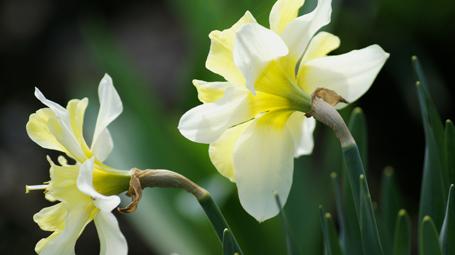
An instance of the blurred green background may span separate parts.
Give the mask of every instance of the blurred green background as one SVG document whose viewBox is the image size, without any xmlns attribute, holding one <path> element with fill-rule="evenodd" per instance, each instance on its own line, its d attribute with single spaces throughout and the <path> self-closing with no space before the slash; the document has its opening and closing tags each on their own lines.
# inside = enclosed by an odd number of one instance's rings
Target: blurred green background
<svg viewBox="0 0 455 255">
<path fill-rule="evenodd" d="M 191 83 L 191 79 L 220 80 L 218 76 L 207 71 L 204 66 L 209 47 L 208 33 L 213 30 L 228 28 L 249 9 L 261 24 L 268 25 L 268 15 L 275 0 L 206 0 L 100 1 L 4 0 L 0 2 L 0 184 L 0 254 L 31 254 L 36 241 L 50 234 L 40 230 L 32 220 L 32 214 L 49 205 L 40 192 L 24 195 L 24 184 L 37 184 L 48 180 L 47 154 L 55 158 L 59 154 L 41 149 L 27 137 L 24 126 L 30 114 L 43 106 L 33 96 L 33 87 L 37 86 L 51 99 L 63 104 L 72 98 L 89 97 L 90 101 L 86 122 L 86 138 L 92 133 L 98 108 L 97 85 L 105 72 L 111 75 L 124 103 L 124 112 L 111 128 L 116 148 L 107 162 L 118 168 L 165 168 L 177 171 L 191 178 L 209 190 L 219 204 L 246 254 L 285 254 L 285 241 L 279 217 L 259 224 L 242 210 L 233 184 L 219 176 L 208 158 L 207 145 L 195 144 L 182 137 L 176 128 L 179 118 L 185 111 L 198 104 L 195 90 Z M 455 6 L 452 0 L 345 0 L 333 0 L 332 23 L 325 29 L 341 37 L 341 47 L 333 53 L 338 54 L 377 43 L 392 55 L 372 87 L 356 104 L 366 112 L 368 127 L 368 174 L 374 201 L 379 199 L 378 188 L 384 166 L 394 166 L 407 209 L 415 220 L 418 204 L 423 157 L 424 141 L 410 61 L 411 54 L 419 54 L 432 86 L 430 90 L 443 117 L 454 116 L 452 75 L 455 64 Z M 177 190 L 147 189 L 137 212 L 127 215 L 117 215 L 129 244 L 130 254 L 221 254 L 221 248 L 212 229 L 196 201 L 189 195 Z M 329 172 L 340 170 L 340 154 L 338 143 L 329 131 L 319 125 L 315 134 L 316 143 L 313 155 L 296 160 L 293 188 L 285 208 L 294 237 L 305 254 L 323 254 L 317 205 L 333 208 L 333 196 L 329 184 Z M 94 225 L 89 225 L 77 245 L 77 254 L 98 254 L 98 242 Z M 302 14 L 315 7 L 315 0 L 307 0 Z M 347 117 L 351 109 L 346 109 L 342 112 Z"/>
</svg>

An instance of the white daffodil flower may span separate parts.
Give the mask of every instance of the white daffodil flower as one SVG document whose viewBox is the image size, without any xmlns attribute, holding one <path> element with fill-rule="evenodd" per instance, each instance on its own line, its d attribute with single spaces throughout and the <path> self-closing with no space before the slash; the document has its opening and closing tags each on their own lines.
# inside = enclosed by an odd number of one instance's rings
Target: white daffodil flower
<svg viewBox="0 0 455 255">
<path fill-rule="evenodd" d="M 195 142 L 210 144 L 209 153 L 212 162 L 220 173 L 237 184 L 240 201 L 244 209 L 259 221 L 263 221 L 276 215 L 279 211 L 273 194 L 278 194 L 281 201 L 286 201 L 292 184 L 293 168 L 293 157 L 310 154 L 313 148 L 313 131 L 315 127 L 315 119 L 304 117 L 310 108 L 310 96 L 318 87 L 333 90 L 349 102 L 355 101 L 369 89 L 389 55 L 379 45 L 372 45 L 362 49 L 335 56 L 326 56 L 333 50 L 339 47 L 340 41 L 338 37 L 327 32 L 317 32 L 330 22 L 331 8 L 331 0 L 320 0 L 313 11 L 299 17 L 298 13 L 304 2 L 303 0 L 277 0 L 270 13 L 270 29 L 259 24 L 248 10 L 243 17 L 231 27 L 222 31 L 214 31 L 210 33 L 211 45 L 206 64 L 208 69 L 224 77 L 226 81 L 218 82 L 193 81 L 202 104 L 188 111 L 182 116 L 178 128 L 185 137 Z"/>
<path fill-rule="evenodd" d="M 116 170 L 102 163 L 113 149 L 113 142 L 107 126 L 121 114 L 123 108 L 121 100 L 112 83 L 112 79 L 106 74 L 101 81 L 98 89 L 100 104 L 100 108 L 92 141 L 92 145 L 89 148 L 83 136 L 83 124 L 85 111 L 88 104 L 88 99 L 76 100 L 70 100 L 66 108 L 49 100 L 36 88 L 35 95 L 47 108 L 43 108 L 31 115 L 26 126 L 29 137 L 41 147 L 62 152 L 76 161 L 75 165 L 69 165 L 64 157 L 59 156 L 59 166 L 48 158 L 50 165 L 50 181 L 43 185 L 26 186 L 26 191 L 35 190 L 44 190 L 46 199 L 59 202 L 54 205 L 43 209 L 32 217 L 42 230 L 53 232 L 50 236 L 39 241 L 35 248 L 36 253 L 44 255 L 68 255 L 75 254 L 75 245 L 78 238 L 88 223 L 94 220 L 100 241 L 100 255 L 122 255 L 127 254 L 127 243 L 119 228 L 118 222 L 111 211 L 119 205 L 121 199 L 116 195 L 128 189 L 131 175 L 129 171 Z"/>
</svg>

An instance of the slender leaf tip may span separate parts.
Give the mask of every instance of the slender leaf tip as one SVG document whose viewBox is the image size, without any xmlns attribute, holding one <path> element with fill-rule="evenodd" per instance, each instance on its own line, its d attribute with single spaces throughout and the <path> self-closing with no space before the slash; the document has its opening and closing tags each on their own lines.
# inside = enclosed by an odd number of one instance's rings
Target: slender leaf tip
<svg viewBox="0 0 455 255">
<path fill-rule="evenodd" d="M 386 166 L 388 167 L 385 167 L 384 171 L 384 175 L 388 177 L 393 176 L 394 174 L 394 168 L 390 166 Z"/>
<path fill-rule="evenodd" d="M 331 219 L 332 217 L 332 215 L 328 212 L 327 211 L 324 215 L 325 218 L 327 219 Z"/>
<path fill-rule="evenodd" d="M 399 213 L 399 217 L 403 217 L 407 215 L 407 213 L 405 209 L 400 209 L 398 215 Z"/>
<path fill-rule="evenodd" d="M 424 216 L 423 220 L 424 224 L 426 222 L 432 221 L 432 218 L 430 216 L 426 215 L 427 216 Z"/>
<path fill-rule="evenodd" d="M 363 110 L 359 107 L 355 107 L 352 112 L 352 114 L 359 114 L 363 113 Z"/>
</svg>

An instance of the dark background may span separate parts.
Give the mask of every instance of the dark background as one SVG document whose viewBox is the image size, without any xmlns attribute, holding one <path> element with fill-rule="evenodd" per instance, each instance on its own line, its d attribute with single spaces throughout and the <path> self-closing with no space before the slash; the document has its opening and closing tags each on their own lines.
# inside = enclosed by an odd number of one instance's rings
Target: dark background
<svg viewBox="0 0 455 255">
<path fill-rule="evenodd" d="M 98 103 L 96 93 L 99 80 L 108 71 L 124 102 L 125 110 L 112 131 L 116 148 L 110 162 L 126 169 L 132 167 L 176 169 L 203 184 L 216 195 L 241 243 L 251 255 L 283 250 L 284 245 L 279 222 L 275 219 L 259 225 L 240 208 L 234 185 L 218 177 L 208 158 L 206 145 L 193 144 L 179 135 L 176 128 L 180 115 L 197 103 L 196 91 L 190 83 L 193 78 L 212 80 L 219 79 L 203 67 L 209 47 L 208 33 L 212 30 L 228 28 L 247 10 L 251 10 L 260 23 L 266 25 L 273 0 L 240 0 L 98 1 L 0 0 L 0 156 L 0 253 L 31 254 L 35 243 L 47 235 L 32 220 L 32 215 L 49 204 L 39 192 L 24 195 L 24 184 L 37 184 L 48 180 L 48 166 L 45 156 L 50 155 L 55 158 L 57 154 L 40 148 L 26 136 L 25 125 L 29 115 L 43 106 L 33 96 L 34 86 L 38 86 L 48 98 L 65 105 L 69 99 L 88 96 L 90 111 L 86 123 L 91 131 Z M 378 199 L 378 188 L 383 168 L 389 165 L 394 167 L 404 199 L 404 205 L 415 219 L 418 204 L 423 158 L 424 141 L 415 88 L 415 79 L 410 62 L 411 55 L 419 55 L 430 81 L 430 90 L 443 118 L 454 118 L 452 75 L 455 64 L 455 5 L 452 0 L 382 0 L 348 1 L 334 0 L 333 5 L 332 24 L 324 29 L 341 37 L 341 47 L 333 53 L 338 54 L 377 43 L 392 55 L 370 90 L 355 104 L 363 108 L 368 122 L 369 156 L 368 165 L 374 200 Z M 129 244 L 130 254 L 169 254 L 174 250 L 182 254 L 207 254 L 220 253 L 216 238 L 193 200 L 177 191 L 152 191 L 148 192 L 138 212 L 131 215 L 120 215 L 118 219 Z M 317 223 L 317 203 L 331 205 L 331 194 L 326 187 L 329 171 L 337 171 L 338 156 L 327 156 L 326 144 L 336 144 L 325 128 L 318 126 L 316 145 L 314 155 L 298 160 L 294 187 L 286 208 L 292 220 L 296 219 L 295 232 L 319 231 Z M 78 254 L 98 254 L 98 242 L 93 224 L 88 226 L 77 245 Z M 321 254 L 320 232 L 314 232 L 301 243 L 310 254 Z M 313 201 L 297 209 L 293 205 L 306 199 Z M 305 10 L 314 6 L 314 1 L 307 0 Z M 350 108 L 342 113 L 348 117 Z"/>
</svg>

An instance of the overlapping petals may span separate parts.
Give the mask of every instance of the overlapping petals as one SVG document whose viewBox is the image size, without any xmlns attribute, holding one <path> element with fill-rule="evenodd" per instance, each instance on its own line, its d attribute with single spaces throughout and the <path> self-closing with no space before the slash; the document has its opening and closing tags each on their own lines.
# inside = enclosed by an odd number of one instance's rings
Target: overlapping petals
<svg viewBox="0 0 455 255">
<path fill-rule="evenodd" d="M 389 55 L 379 46 L 375 45 L 336 56 L 326 56 L 340 46 L 340 40 L 336 35 L 318 31 L 329 23 L 332 10 L 330 0 L 319 0 L 314 10 L 302 16 L 298 16 L 299 10 L 304 4 L 304 0 L 278 0 L 273 6 L 269 17 L 270 29 L 258 24 L 249 12 L 230 28 L 222 31 L 215 31 L 210 34 L 211 45 L 206 68 L 224 77 L 227 81 L 217 82 L 194 81 L 202 104 L 190 110 L 182 116 L 179 125 L 180 132 L 191 141 L 210 144 L 209 151 L 210 159 L 221 174 L 237 184 L 240 201 L 244 209 L 258 220 L 262 221 L 272 217 L 279 212 L 274 199 L 275 194 L 279 196 L 282 201 L 286 201 L 292 183 L 293 157 L 310 154 L 314 146 L 312 134 L 315 127 L 315 119 L 305 117 L 305 113 L 310 109 L 311 94 L 318 88 L 325 88 L 333 90 L 350 102 L 355 101 L 368 90 Z"/>
<path fill-rule="evenodd" d="M 127 254 L 127 245 L 124 237 L 120 230 L 116 219 L 111 211 L 119 205 L 120 201 L 119 197 L 114 195 L 126 190 L 130 177 L 129 172 L 113 169 L 102 163 L 109 155 L 113 147 L 112 139 L 107 127 L 122 111 L 122 104 L 119 96 L 112 83 L 112 79 L 106 74 L 100 82 L 99 91 L 100 108 L 91 147 L 88 146 L 83 136 L 83 126 L 84 116 L 88 103 L 88 99 L 76 100 L 71 100 L 66 108 L 46 98 L 39 89 L 35 88 L 35 96 L 47 107 L 39 110 L 30 116 L 26 127 L 29 137 L 42 147 L 62 152 L 76 161 L 75 165 L 68 165 L 63 156 L 59 157 L 60 166 L 48 159 L 50 163 L 50 181 L 45 185 L 27 186 L 28 190 L 44 189 L 46 198 L 50 201 L 59 203 L 43 209 L 34 216 L 34 220 L 43 230 L 53 232 L 50 236 L 39 241 L 34 250 L 39 254 L 75 254 L 75 243 L 87 224 L 93 220 L 97 228 L 101 246 L 100 254 Z"/>
</svg>

